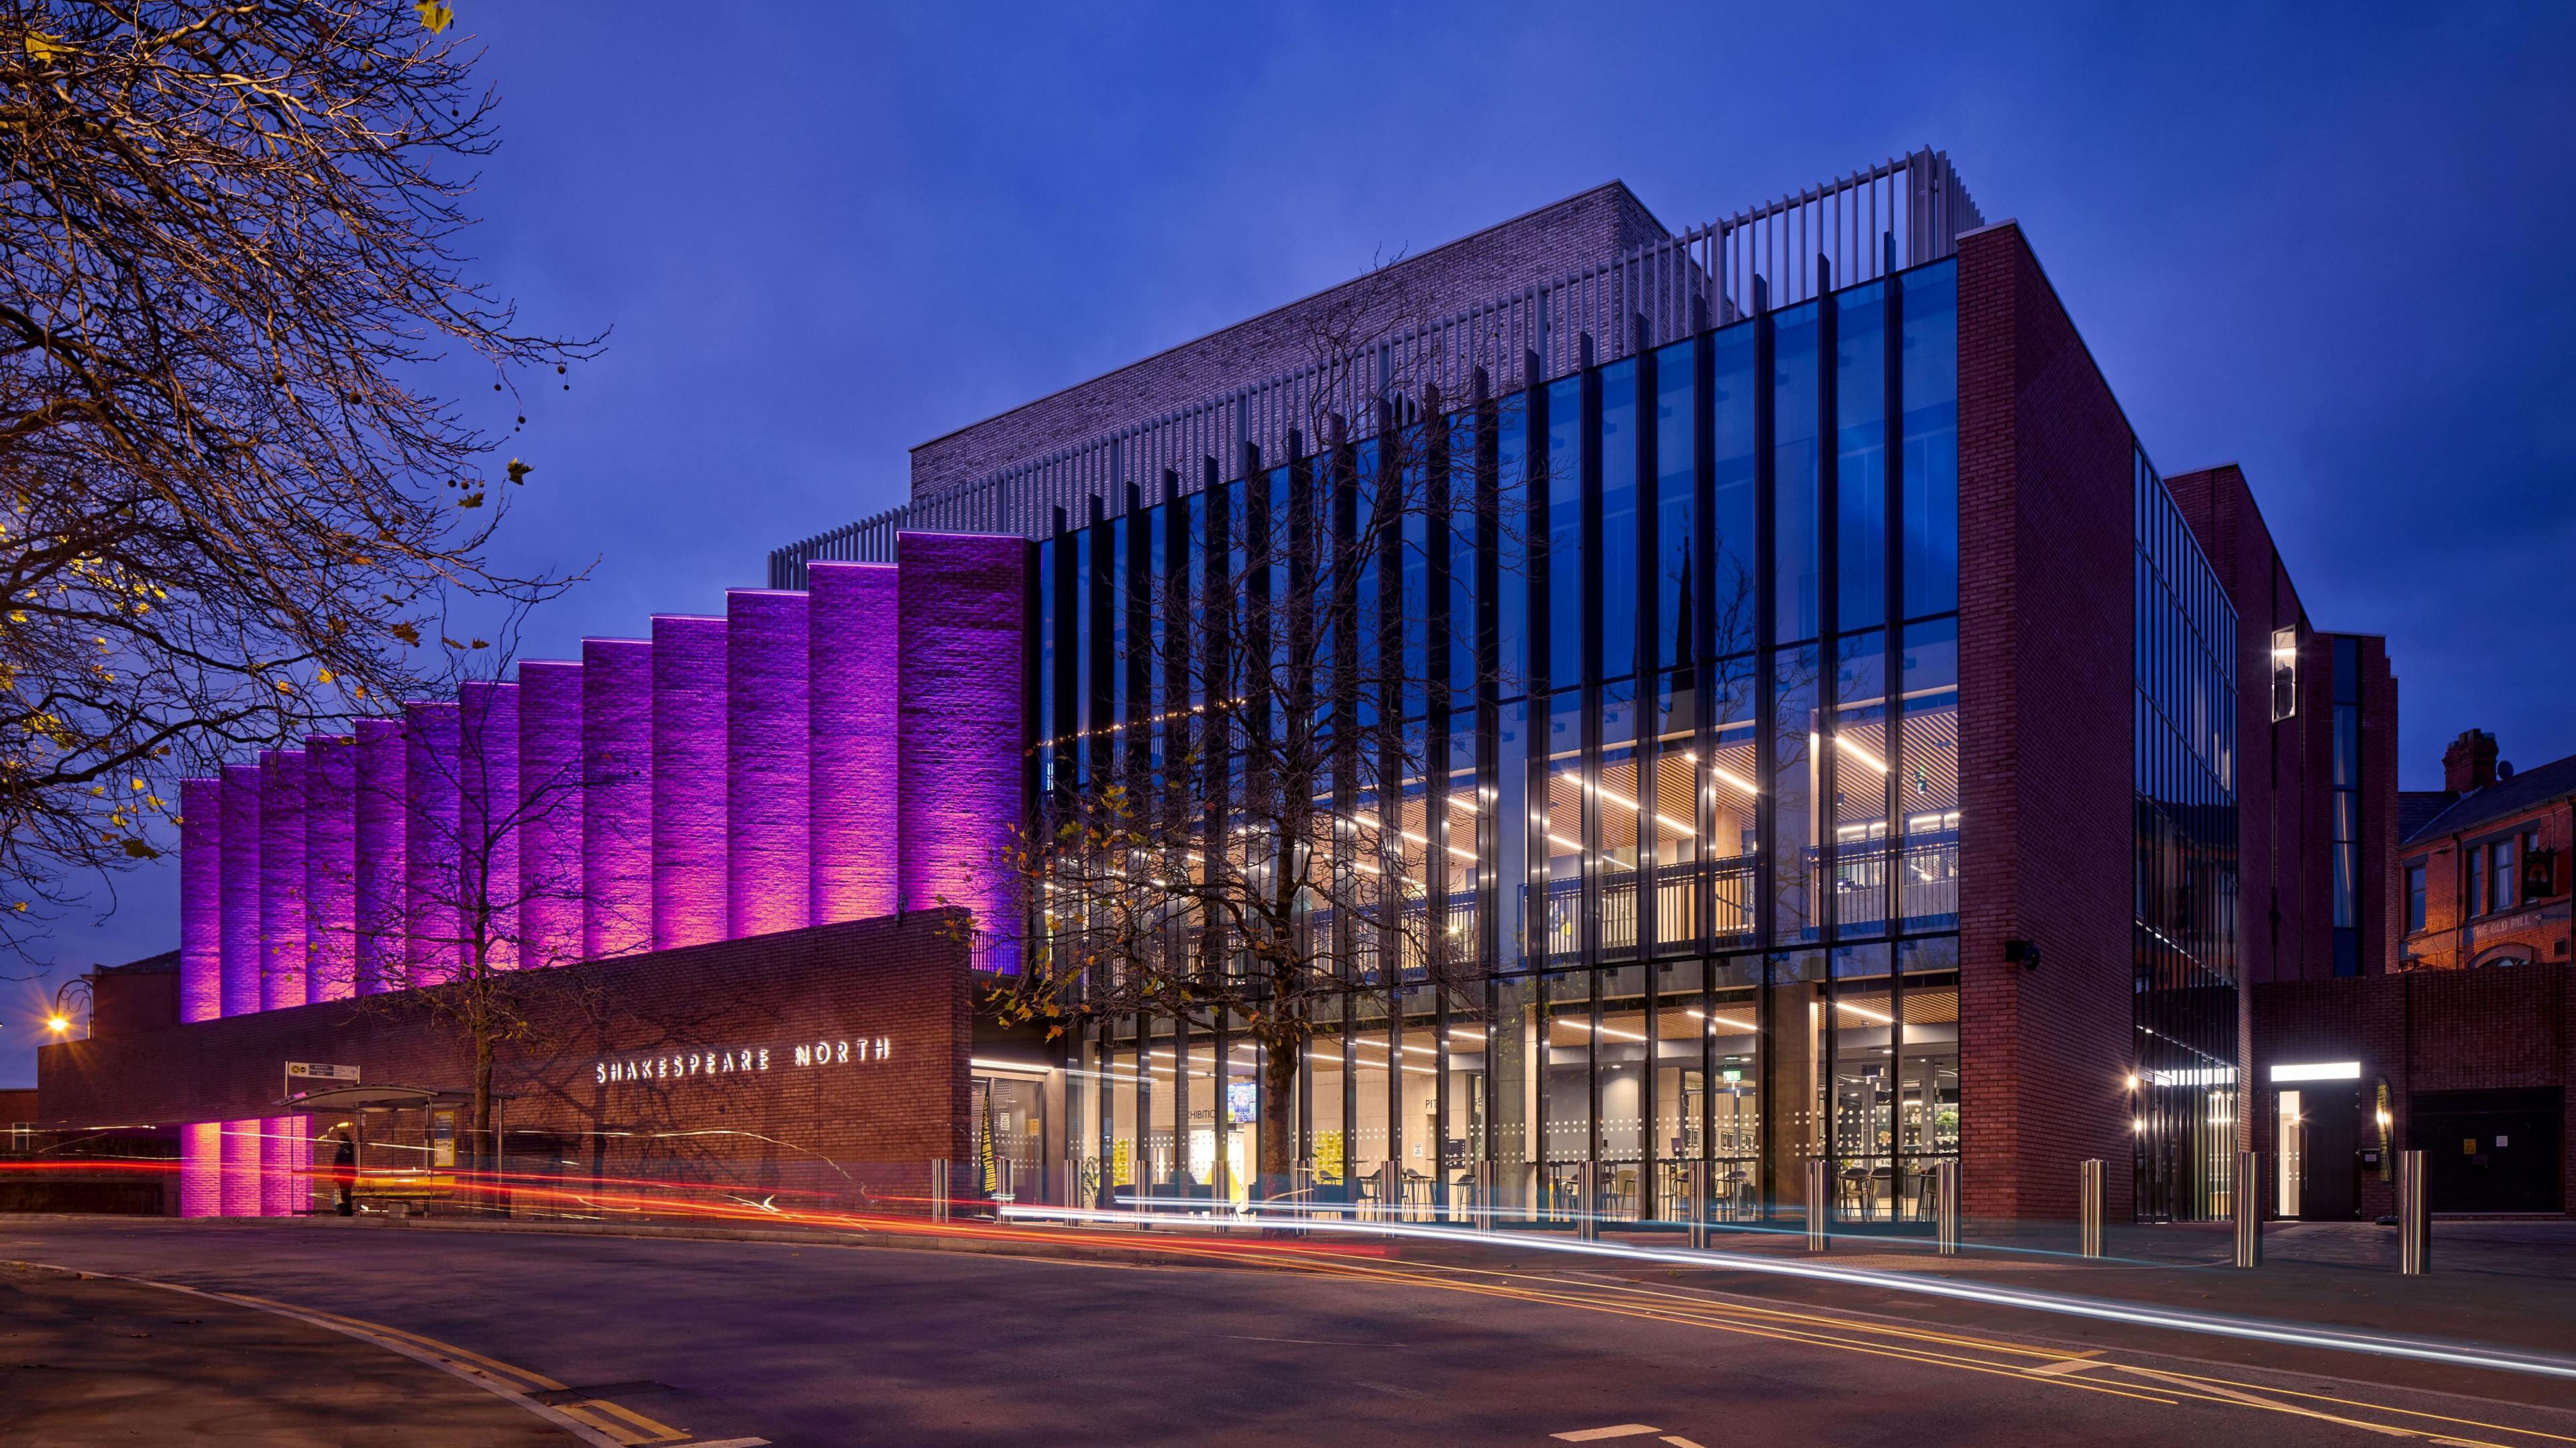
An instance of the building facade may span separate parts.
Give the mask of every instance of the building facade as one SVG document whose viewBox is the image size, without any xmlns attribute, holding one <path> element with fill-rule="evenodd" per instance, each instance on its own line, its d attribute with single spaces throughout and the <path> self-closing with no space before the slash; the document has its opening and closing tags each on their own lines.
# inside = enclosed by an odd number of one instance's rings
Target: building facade
<svg viewBox="0 0 2576 1448">
<path fill-rule="evenodd" d="M 1320 1193 L 1403 1194 L 1412 1210 L 1450 1212 L 1477 1174 L 1529 1215 L 1658 1216 L 1703 1160 L 1736 1216 L 1804 1211 L 1808 1162 L 1826 1160 L 1837 1213 L 1880 1223 L 1923 1216 L 1932 1165 L 1959 1159 L 1971 1216 L 2007 1219 L 2070 1213 L 2083 1159 L 2116 1161 L 2113 1209 L 2161 1219 L 2227 1211 L 2251 1036 L 2247 980 L 2379 969 L 2392 940 L 2382 890 L 2394 815 L 2394 683 L 2376 641 L 2313 630 L 2236 469 L 2159 478 L 2017 226 L 1986 227 L 1944 158 L 1925 152 L 1688 234 L 1661 237 L 1384 337 L 1350 367 L 1216 374 L 1195 403 L 1116 415 L 1094 383 L 934 444 L 990 465 L 981 478 L 921 462 L 910 506 L 773 554 L 777 582 L 814 560 L 869 555 L 899 525 L 966 516 L 1034 536 L 1032 788 L 1071 776 L 1175 703 L 1128 661 L 1153 647 L 1126 602 L 1224 548 L 1243 496 L 1272 497 L 1389 426 L 1440 433 L 1454 507 L 1516 522 L 1476 541 L 1458 524 L 1388 592 L 1421 616 L 1426 767 L 1368 801 L 1424 836 L 1420 908 L 1472 928 L 1479 983 L 1462 997 L 1382 977 L 1355 990 L 1298 1077 L 1294 1153 Z M 1106 1178 L 1188 1194 L 1246 1194 L 1261 1087 L 1242 1041 L 1143 1013 L 1086 1039 L 1066 1109 Z M 1200 360 L 1261 353 L 1251 324 L 1186 348 Z M 1089 434 L 1031 425 L 1080 397 Z M 1467 652 L 1468 616 L 1491 630 L 1488 655 Z"/>
<path fill-rule="evenodd" d="M 1336 995 L 1280 1106 L 1243 1023 L 1138 1009 L 1051 1042 L 986 1023 L 962 1042 L 978 1157 L 1009 1156 L 1048 1191 L 1217 1203 L 1278 1194 L 1456 1219 L 1480 1199 L 1527 1223 L 1669 1219 L 1703 1169 L 1717 1213 L 1747 1223 L 1823 1206 L 1851 1224 L 1928 1225 L 1938 1167 L 1955 1162 L 1974 1222 L 2070 1217 L 2083 1162 L 2107 1161 L 2113 1214 L 2190 1220 L 2230 1210 L 2237 1149 L 2255 1141 L 2253 985 L 2382 973 L 2400 934 L 2382 893 L 2395 834 L 2393 677 L 2375 640 L 2312 630 L 2236 470 L 2160 476 L 2017 224 L 1987 225 L 1943 156 L 1922 151 L 1691 232 L 1668 234 L 1623 187 L 1607 186 L 923 445 L 906 507 L 784 548 L 721 618 L 656 618 L 653 629 L 191 784 L 185 799 L 179 1025 L 120 1038 L 121 1062 L 205 1049 L 262 1080 L 292 1018 L 295 1050 L 323 1051 L 347 1009 L 480 967 L 709 971 L 718 947 L 793 941 L 945 906 L 963 909 L 974 967 L 1003 976 L 1041 958 L 1066 927 L 995 863 L 1033 809 L 1111 778 L 1208 701 L 1159 664 L 1173 634 L 1253 588 L 1326 621 L 1263 646 L 1284 676 L 1320 679 L 1366 659 L 1384 689 L 1340 705 L 1401 741 L 1407 767 L 1318 776 L 1313 839 L 1264 847 L 1358 862 L 1400 919 L 1372 954 L 1324 909 Z M 208 1126 L 254 1107 L 160 1072 L 150 1100 L 102 1093 L 96 1068 L 48 1050 L 46 1112 Z M 1296 552 L 1371 531 L 1390 540 L 1345 592 L 1299 577 Z M 1259 1179 L 1265 1130 L 1284 1130 L 1294 1181 Z M 767 1135 L 823 1141 L 827 1123 L 771 1115 Z M 234 1135 L 190 1131 L 197 1174 Z M 597 1111 L 555 1123 L 566 1132 L 634 1129 Z M 1203 827 L 1238 851 L 1221 807 Z"/>
</svg>

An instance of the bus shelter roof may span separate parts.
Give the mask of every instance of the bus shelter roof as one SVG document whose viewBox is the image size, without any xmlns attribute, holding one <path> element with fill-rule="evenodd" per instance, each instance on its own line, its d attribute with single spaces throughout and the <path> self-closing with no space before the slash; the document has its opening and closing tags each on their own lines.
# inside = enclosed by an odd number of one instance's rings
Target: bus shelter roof
<svg viewBox="0 0 2576 1448">
<path fill-rule="evenodd" d="M 471 1091 L 449 1088 L 434 1088 L 387 1084 L 351 1084 L 321 1087 L 283 1098 L 276 1104 L 283 1110 L 319 1114 L 333 1114 L 353 1111 L 396 1110 L 469 1106 L 473 1100 Z M 510 1099 L 495 1092 L 494 1101 Z"/>
</svg>

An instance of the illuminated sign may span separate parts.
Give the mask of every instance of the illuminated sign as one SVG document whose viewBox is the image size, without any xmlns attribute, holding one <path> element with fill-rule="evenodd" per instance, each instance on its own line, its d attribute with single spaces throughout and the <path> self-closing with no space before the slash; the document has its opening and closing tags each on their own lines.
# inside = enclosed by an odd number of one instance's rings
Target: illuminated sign
<svg viewBox="0 0 2576 1448">
<path fill-rule="evenodd" d="M 313 1089 L 318 1085 L 334 1082 L 358 1083 L 361 1071 L 355 1066 L 290 1061 L 285 1064 L 286 1094 L 290 1096 Z"/>
<path fill-rule="evenodd" d="M 594 1061 L 594 1084 L 739 1079 L 771 1072 L 774 1066 L 786 1070 L 851 1067 L 886 1061 L 891 1055 L 890 1037 L 830 1038 L 779 1045 L 768 1044 L 679 1050 L 604 1058 Z"/>
<path fill-rule="evenodd" d="M 2358 1061 L 2294 1064 L 2276 1064 L 2270 1067 L 2270 1079 L 2277 1083 L 2340 1080 L 2358 1080 L 2361 1068 Z"/>
</svg>

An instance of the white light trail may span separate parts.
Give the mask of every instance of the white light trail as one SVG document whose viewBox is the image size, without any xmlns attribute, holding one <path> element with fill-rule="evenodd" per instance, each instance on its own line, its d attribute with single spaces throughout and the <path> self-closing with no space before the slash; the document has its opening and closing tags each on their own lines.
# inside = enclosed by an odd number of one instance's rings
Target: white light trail
<svg viewBox="0 0 2576 1448">
<path fill-rule="evenodd" d="M 1566 1239 L 1533 1233 L 1488 1234 L 1424 1224 L 1355 1221 L 1274 1212 L 1272 1216 L 1295 1216 L 1299 1231 L 1457 1242 L 1507 1243 L 1515 1251 L 1540 1251 L 1587 1257 L 1693 1267 L 1716 1266 L 1777 1276 L 1819 1280 L 2054 1314 L 2216 1336 L 2448 1364 L 2576 1381 L 2576 1359 L 2420 1339 L 2363 1333 L 1965 1281 L 1913 1273 L 1848 1267 L 1792 1258 Z M 999 1209 L 1003 1219 L 1133 1226 L 1142 1218 L 1179 1226 L 1206 1225 L 1205 1220 L 1179 1214 L 1012 1205 Z M 1204 1210 L 1206 1203 L 1138 1197 L 1138 1206 Z"/>
</svg>

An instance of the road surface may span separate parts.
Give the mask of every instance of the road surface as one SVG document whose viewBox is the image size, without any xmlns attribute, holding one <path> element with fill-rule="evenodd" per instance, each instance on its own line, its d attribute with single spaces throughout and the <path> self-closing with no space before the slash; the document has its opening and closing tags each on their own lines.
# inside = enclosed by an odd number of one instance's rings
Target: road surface
<svg viewBox="0 0 2576 1448">
<path fill-rule="evenodd" d="M 1944 1325 L 1938 1303 L 1913 1316 L 1864 1315 L 1549 1266 L 1500 1273 L 1363 1258 L 1296 1270 L 1131 1265 L 933 1251 L 499 1232 L 337 1229 L 299 1222 L 118 1222 L 0 1221 L 0 1256 L 247 1295 L 432 1352 L 579 1418 L 615 1442 L 953 1445 L 1330 1444 L 1340 1448 L 1465 1444 L 1904 1445 L 2261 1443 L 2263 1448 L 2432 1441 L 2524 1445 L 2576 1441 L 2576 1413 L 2168 1358 Z"/>
</svg>

